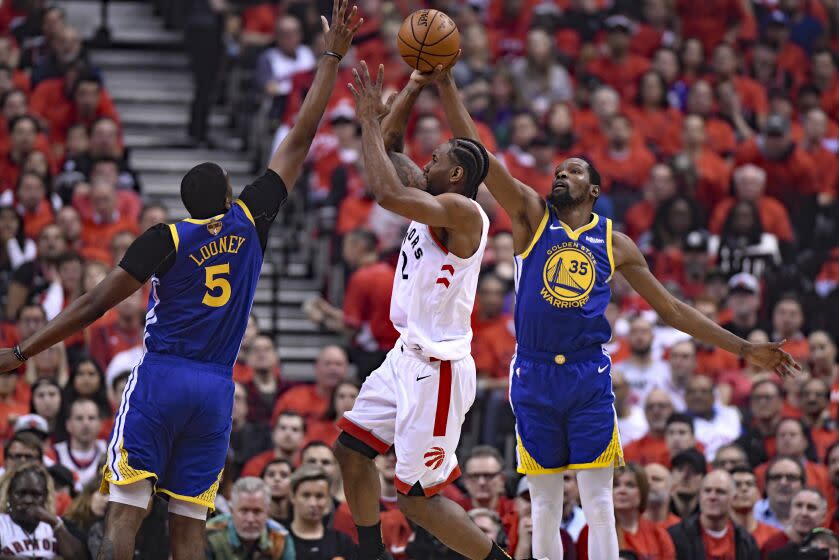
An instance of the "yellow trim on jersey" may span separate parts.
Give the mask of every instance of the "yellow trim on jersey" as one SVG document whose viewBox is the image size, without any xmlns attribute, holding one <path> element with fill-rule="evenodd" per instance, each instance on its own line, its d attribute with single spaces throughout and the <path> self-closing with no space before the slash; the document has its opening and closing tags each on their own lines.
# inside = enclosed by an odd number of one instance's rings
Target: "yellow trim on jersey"
<svg viewBox="0 0 839 560">
<path fill-rule="evenodd" d="M 134 469 L 128 464 L 128 453 L 122 446 L 122 441 L 121 439 L 119 444 L 120 452 L 120 456 L 117 462 L 116 466 L 125 477 L 120 480 L 115 480 L 109 464 L 106 464 L 103 469 L 103 479 L 99 489 L 103 493 L 108 493 L 108 484 L 123 485 L 130 484 L 137 481 L 149 478 L 157 478 L 156 474 L 150 471 Z"/>
<path fill-rule="evenodd" d="M 567 470 L 584 470 L 600 468 L 604 468 L 611 465 L 618 467 L 625 465 L 623 452 L 618 431 L 617 421 L 615 421 L 612 438 L 606 448 L 597 459 L 589 463 L 571 464 L 555 468 L 546 468 L 541 466 L 527 451 L 519 438 L 517 436 L 517 443 L 519 459 L 518 472 L 526 475 L 547 474 L 554 474 L 563 472 Z"/>
<path fill-rule="evenodd" d="M 255 226 L 255 222 L 253 217 L 249 209 L 246 205 L 241 199 L 238 199 L 234 202 L 242 208 L 250 222 Z"/>
<path fill-rule="evenodd" d="M 191 218 L 185 219 L 183 221 L 194 224 L 201 225 L 209 223 L 209 222 L 221 219 L 225 214 L 220 214 L 210 218 L 204 219 L 195 219 Z"/>
<path fill-rule="evenodd" d="M 528 246 L 520 255 L 521 258 L 524 259 L 529 255 L 533 248 L 540 238 L 544 230 L 547 225 L 549 216 L 549 210 L 546 204 L 544 214 L 536 231 Z"/>
<path fill-rule="evenodd" d="M 606 283 L 610 281 L 614 273 L 615 269 L 615 263 L 613 253 L 613 244 L 612 240 L 613 232 L 613 225 L 612 220 L 607 218 L 606 227 L 606 245 L 608 258 L 610 266 L 610 274 L 606 281 Z"/>
<path fill-rule="evenodd" d="M 179 245 L 179 235 L 177 231 L 176 226 L 175 224 L 169 224 L 169 226 L 176 252 L 177 252 Z"/>
<path fill-rule="evenodd" d="M 573 230 L 566 224 L 560 220 L 560 224 L 565 230 L 567 234 L 572 240 L 577 241 L 580 235 L 585 232 L 593 228 L 598 224 L 599 220 L 599 215 L 593 214 L 593 219 L 588 223 L 575 230 Z"/>
<path fill-rule="evenodd" d="M 197 497 L 186 496 L 178 494 L 166 489 L 160 488 L 156 490 L 158 493 L 162 493 L 174 498 L 184 501 L 208 507 L 211 512 L 215 509 L 214 503 L 218 490 L 223 470 L 221 470 L 215 482 L 205 491 Z"/>
</svg>

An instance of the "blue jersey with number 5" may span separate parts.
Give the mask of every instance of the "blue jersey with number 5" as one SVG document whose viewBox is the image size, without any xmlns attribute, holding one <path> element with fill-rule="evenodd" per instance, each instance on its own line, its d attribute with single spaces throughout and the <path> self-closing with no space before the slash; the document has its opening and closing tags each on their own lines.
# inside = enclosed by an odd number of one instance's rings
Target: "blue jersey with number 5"
<svg viewBox="0 0 839 560">
<path fill-rule="evenodd" d="M 240 199 L 225 214 L 202 220 L 188 219 L 170 226 L 176 252 L 174 264 L 161 278 L 154 274 L 146 319 L 145 346 L 147 351 L 232 367 L 236 359 L 247 324 L 263 260 L 263 252 L 251 213 Z"/>
</svg>

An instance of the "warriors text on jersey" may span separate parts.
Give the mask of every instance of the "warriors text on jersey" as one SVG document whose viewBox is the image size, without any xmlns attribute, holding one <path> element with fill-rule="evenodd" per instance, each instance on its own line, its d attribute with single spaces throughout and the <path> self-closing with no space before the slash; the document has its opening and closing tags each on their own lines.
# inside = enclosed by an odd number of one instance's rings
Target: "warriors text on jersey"
<svg viewBox="0 0 839 560">
<path fill-rule="evenodd" d="M 479 248 L 474 255 L 465 259 L 451 254 L 435 236 L 430 226 L 416 222 L 411 223 L 403 240 L 392 293 L 390 318 L 394 326 L 400 334 L 402 342 L 426 356 L 444 360 L 458 360 L 470 354 L 472 334 L 471 317 L 482 259 L 487 240 L 489 221 L 482 209 L 475 203 L 481 215 L 483 224 Z"/>
</svg>

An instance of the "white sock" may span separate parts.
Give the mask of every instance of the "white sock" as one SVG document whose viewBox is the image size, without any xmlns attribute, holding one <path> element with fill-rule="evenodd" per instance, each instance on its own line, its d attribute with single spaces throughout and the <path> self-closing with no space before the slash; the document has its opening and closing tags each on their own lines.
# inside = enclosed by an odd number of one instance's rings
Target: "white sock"
<svg viewBox="0 0 839 560">
<path fill-rule="evenodd" d="M 577 471 L 577 482 L 579 489 L 582 506 L 589 528 L 588 547 L 589 558 L 600 560 L 619 560 L 619 551 L 613 505 L 613 474 L 614 468 L 610 466 L 606 468 Z"/>
<path fill-rule="evenodd" d="M 527 475 L 531 498 L 531 512 L 533 525 L 532 544 L 532 556 L 538 559 L 563 560 L 563 550 L 560 532 L 560 526 L 562 517 L 564 481 L 562 473 L 552 474 Z"/>
</svg>

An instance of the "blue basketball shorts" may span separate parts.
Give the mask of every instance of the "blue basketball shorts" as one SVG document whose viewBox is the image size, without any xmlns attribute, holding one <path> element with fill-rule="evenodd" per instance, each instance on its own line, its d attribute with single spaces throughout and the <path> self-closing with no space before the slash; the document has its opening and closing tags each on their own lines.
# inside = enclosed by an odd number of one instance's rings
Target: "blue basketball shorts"
<svg viewBox="0 0 839 560">
<path fill-rule="evenodd" d="M 611 361 L 608 354 L 599 346 L 567 354 L 548 354 L 519 348 L 511 364 L 510 383 L 510 400 L 516 420 L 518 471 L 525 474 L 545 474 L 573 470 L 591 469 L 623 465 L 623 453 L 619 438 L 610 373 Z"/>
<path fill-rule="evenodd" d="M 156 491 L 178 499 L 206 506 L 212 510 L 227 455 L 231 429 L 234 386 L 230 367 L 147 352 L 138 366 L 134 368 L 126 384 L 110 440 L 101 490 L 107 494 L 109 484 L 123 485 L 152 477 Z"/>
</svg>

